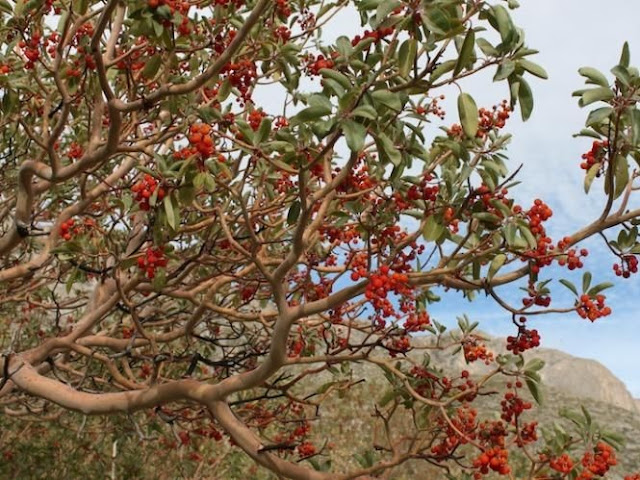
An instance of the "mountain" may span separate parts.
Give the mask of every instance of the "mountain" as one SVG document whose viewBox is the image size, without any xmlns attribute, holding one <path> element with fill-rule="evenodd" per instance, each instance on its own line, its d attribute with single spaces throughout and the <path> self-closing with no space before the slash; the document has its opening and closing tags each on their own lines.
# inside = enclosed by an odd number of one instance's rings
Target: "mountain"
<svg viewBox="0 0 640 480">
<path fill-rule="evenodd" d="M 593 421 L 609 432 L 617 433 L 624 439 L 625 445 L 619 452 L 619 466 L 609 479 L 622 480 L 624 472 L 634 472 L 640 470 L 640 399 L 634 399 L 625 386 L 612 372 L 595 360 L 579 358 L 555 349 L 538 348 L 525 354 L 526 361 L 536 357 L 546 363 L 540 373 L 542 377 L 544 402 L 531 413 L 540 423 L 541 430 L 556 423 L 570 429 L 571 423 L 560 415 L 562 409 L 579 412 L 583 406 L 591 414 Z M 354 363 L 350 370 L 354 387 L 344 392 L 337 398 L 330 397 L 321 414 L 322 421 L 317 425 L 320 434 L 334 440 L 334 465 L 340 470 L 348 470 L 358 465 L 354 460 L 354 454 L 361 454 L 376 437 L 374 425 L 375 404 L 381 400 L 390 387 L 380 370 L 368 363 Z M 467 369 L 473 377 L 482 375 L 489 368 L 479 361 L 467 366 L 462 353 L 453 355 L 428 349 L 432 337 L 416 337 L 412 341 L 416 348 L 408 354 L 418 363 L 427 351 L 431 358 L 431 364 L 452 372 Z M 444 477 L 425 468 L 422 463 L 410 463 L 394 470 L 392 477 L 396 480 L 440 479 Z M 494 396 L 480 398 L 477 407 L 485 413 L 495 411 L 500 399 Z M 494 338 L 481 334 L 486 340 L 487 347 L 495 353 L 504 353 L 506 342 L 504 338 Z M 331 381 L 331 375 L 315 377 L 313 383 L 321 385 Z M 355 437 L 348 432 L 359 432 Z M 408 417 L 400 422 L 412 420 Z"/>
<path fill-rule="evenodd" d="M 634 413 L 640 413 L 640 400 L 635 399 L 627 389 L 624 383 L 602 364 L 595 360 L 576 357 L 556 349 L 542 348 L 537 348 L 524 354 L 525 359 L 537 358 L 545 361 L 545 366 L 540 372 L 544 385 L 554 389 L 565 396 L 577 398 L 587 398 L 593 401 L 601 402 L 627 410 Z M 465 368 L 476 374 L 482 374 L 487 368 L 480 362 L 464 367 L 465 362 L 462 354 L 455 357 L 436 354 L 438 364 L 446 365 L 445 370 L 449 368 L 460 370 Z M 485 343 L 490 350 L 496 353 L 505 353 L 506 339 L 494 337 L 481 333 L 480 335 L 487 339 Z M 418 337 L 414 339 L 418 346 L 426 346 L 424 339 Z"/>
</svg>

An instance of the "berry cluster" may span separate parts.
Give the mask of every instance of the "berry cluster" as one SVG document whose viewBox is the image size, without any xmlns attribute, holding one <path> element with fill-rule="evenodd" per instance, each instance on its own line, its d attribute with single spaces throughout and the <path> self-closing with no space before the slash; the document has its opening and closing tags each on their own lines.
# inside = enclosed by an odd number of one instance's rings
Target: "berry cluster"
<svg viewBox="0 0 640 480">
<path fill-rule="evenodd" d="M 72 142 L 69 146 L 69 151 L 68 149 L 67 156 L 71 159 L 78 159 L 82 157 L 84 153 L 82 146 L 75 142 Z"/>
<path fill-rule="evenodd" d="M 528 252 L 523 256 L 524 260 L 529 259 L 531 262 L 531 272 L 535 274 L 539 273 L 541 267 L 551 265 L 553 258 L 549 253 L 549 248 L 552 243 L 552 239 L 546 236 L 546 232 L 542 223 L 549 219 L 553 213 L 551 209 L 541 199 L 536 199 L 533 206 L 525 214 L 529 222 L 529 227 L 531 231 L 536 237 L 537 244 L 536 249 Z"/>
<path fill-rule="evenodd" d="M 505 439 L 508 434 L 504 422 L 497 420 L 499 421 L 485 421 L 479 424 L 478 439 L 482 445 L 489 446 L 505 447 Z"/>
<path fill-rule="evenodd" d="M 487 450 L 474 460 L 473 465 L 474 467 L 479 469 L 479 473 L 484 475 L 488 474 L 490 469 L 501 475 L 506 475 L 510 473 L 511 469 L 508 463 L 508 451 L 499 447 L 494 447 Z M 480 478 L 481 476 L 475 473 L 474 478 Z"/>
<path fill-rule="evenodd" d="M 550 468 L 565 475 L 572 471 L 574 465 L 572 460 L 567 453 L 563 453 L 560 457 L 552 458 L 549 463 Z"/>
<path fill-rule="evenodd" d="M 249 113 L 248 118 L 248 122 L 252 130 L 256 131 L 259 129 L 262 119 L 266 117 L 266 113 L 261 109 L 255 109 Z"/>
<path fill-rule="evenodd" d="M 25 64 L 25 69 L 33 69 L 34 65 L 38 61 L 40 57 L 40 53 L 39 46 L 40 46 L 41 34 L 38 32 L 34 32 L 31 36 L 31 38 L 27 41 L 22 40 L 18 43 L 18 47 L 22 50 L 23 55 L 27 60 Z"/>
<path fill-rule="evenodd" d="M 450 418 L 450 422 L 446 422 L 443 418 L 439 418 L 438 422 L 444 430 L 444 437 L 431 448 L 431 453 L 439 457 L 446 457 L 450 455 L 460 446 L 475 438 L 475 432 L 477 428 L 477 411 L 469 407 L 461 407 L 456 410 L 456 414 Z M 443 382 L 446 378 L 447 377 L 443 377 Z"/>
<path fill-rule="evenodd" d="M 79 225 L 71 218 L 66 221 L 61 223 L 59 230 L 60 237 L 67 241 L 71 240 L 75 236 L 82 234 L 84 230 L 91 232 L 94 227 L 95 229 L 95 222 L 92 218 L 88 218 L 84 220 L 83 224 Z"/>
<path fill-rule="evenodd" d="M 201 428 L 203 427 L 196 428 L 193 432 L 198 435 L 208 438 L 213 439 L 216 441 L 221 441 L 223 437 L 222 433 L 214 427 L 210 426 L 209 428 Z"/>
<path fill-rule="evenodd" d="M 282 25 L 274 29 L 274 37 L 282 43 L 287 43 L 291 36 L 291 31 L 286 26 Z"/>
<path fill-rule="evenodd" d="M 233 63 L 229 63 L 224 66 L 221 71 L 222 75 L 229 79 L 232 86 L 238 89 L 240 96 L 239 100 L 241 103 L 251 101 L 251 89 L 257 76 L 257 68 L 255 62 L 247 59 L 243 59 Z"/>
<path fill-rule="evenodd" d="M 309 75 L 315 76 L 319 75 L 319 71 L 322 69 L 333 69 L 335 63 L 332 59 L 326 58 L 322 55 L 320 55 L 317 57 L 309 56 L 308 61 L 306 68 Z"/>
<path fill-rule="evenodd" d="M 536 290 L 533 284 L 530 285 L 527 291 L 528 296 L 523 298 L 522 302 L 525 307 L 529 307 L 533 305 L 544 307 L 548 307 L 551 302 L 551 297 L 548 295 L 544 295 L 536 291 Z"/>
<path fill-rule="evenodd" d="M 208 158 L 213 154 L 215 149 L 213 140 L 210 134 L 212 126 L 202 123 L 191 125 L 189 130 L 189 134 L 188 138 L 189 142 L 203 158 Z"/>
<path fill-rule="evenodd" d="M 583 154 L 582 157 L 583 161 L 580 165 L 581 169 L 588 171 L 592 166 L 599 163 L 603 163 L 606 156 L 609 144 L 608 140 L 600 141 L 593 141 L 592 147 L 590 151 Z"/>
<path fill-rule="evenodd" d="M 437 98 L 434 98 L 428 106 L 426 107 L 420 105 L 415 108 L 415 113 L 418 115 L 425 115 L 430 113 L 438 117 L 442 120 L 445 118 L 446 114 L 445 109 L 441 108 L 438 102 L 440 100 L 444 100 L 446 95 L 441 95 Z"/>
<path fill-rule="evenodd" d="M 476 133 L 476 137 L 482 139 L 486 138 L 488 134 L 494 130 L 500 129 L 504 127 L 508 118 L 510 117 L 511 110 L 506 100 L 503 100 L 499 106 L 495 105 L 490 109 L 480 108 L 478 112 L 479 116 L 479 122 L 478 129 Z M 462 139 L 466 137 L 460 124 L 453 124 L 450 128 L 446 130 L 448 136 L 455 138 Z"/>
<path fill-rule="evenodd" d="M 489 365 L 494 359 L 494 354 L 488 350 L 485 344 L 476 336 L 471 336 L 464 339 L 462 343 L 463 352 L 466 362 L 471 363 L 481 359 L 485 364 Z"/>
<path fill-rule="evenodd" d="M 177 11 L 180 19 L 181 19 L 177 29 L 180 35 L 187 35 L 191 33 L 191 29 L 189 25 L 188 11 L 191 5 L 187 1 L 169 0 L 148 0 L 148 5 L 151 10 L 154 10 L 165 5 L 169 7 L 172 17 Z M 163 25 L 168 28 L 171 24 L 171 20 L 164 20 Z"/>
<path fill-rule="evenodd" d="M 536 442 L 538 439 L 537 429 L 538 423 L 536 422 L 529 423 L 525 423 L 520 427 L 516 441 L 517 446 L 521 448 L 525 445 Z"/>
<path fill-rule="evenodd" d="M 576 310 L 579 316 L 584 319 L 588 319 L 592 322 L 600 318 L 611 314 L 611 308 L 605 305 L 605 295 L 595 295 L 595 303 L 589 295 L 583 294 L 580 298 L 576 308 Z"/>
<path fill-rule="evenodd" d="M 561 267 L 566 265 L 569 270 L 574 270 L 578 268 L 582 268 L 584 264 L 581 258 L 588 256 L 588 250 L 583 248 L 579 252 L 575 249 L 571 249 L 566 253 L 566 257 L 559 258 L 558 263 Z"/>
<path fill-rule="evenodd" d="M 395 27 L 386 27 L 384 28 L 380 28 L 373 31 L 365 30 L 363 36 L 357 35 L 353 38 L 351 42 L 352 46 L 356 46 L 363 40 L 371 37 L 374 41 L 376 43 L 380 42 L 383 38 L 387 36 L 392 35 L 395 30 Z"/>
<path fill-rule="evenodd" d="M 537 330 L 530 330 L 526 328 L 524 324 L 525 320 L 524 317 L 520 319 L 521 324 L 518 327 L 518 332 L 517 336 L 507 336 L 507 350 L 512 352 L 515 356 L 527 350 L 538 347 L 540 344 L 540 336 Z"/>
<path fill-rule="evenodd" d="M 531 208 L 526 214 L 529 220 L 530 231 L 535 235 L 543 235 L 546 233 L 542 223 L 548 220 L 553 214 L 552 210 L 540 199 L 536 199 L 533 206 Z"/>
<path fill-rule="evenodd" d="M 433 180 L 433 176 L 429 174 L 422 176 L 421 180 L 419 185 L 413 185 L 407 190 L 406 198 L 411 201 L 422 200 L 426 202 L 435 202 L 439 192 L 439 185 L 428 185 Z"/>
<path fill-rule="evenodd" d="M 610 445 L 600 442 L 596 446 L 593 453 L 587 452 L 583 457 L 581 462 L 584 469 L 577 478 L 577 480 L 590 480 L 597 476 L 601 477 L 605 475 L 611 467 L 617 465 L 617 460 L 613 449 Z"/>
<path fill-rule="evenodd" d="M 513 422 L 515 424 L 518 418 L 524 411 L 532 408 L 532 404 L 523 400 L 521 397 L 519 397 L 516 391 L 510 391 L 505 393 L 504 398 L 501 402 L 501 406 L 502 412 L 501 417 L 504 421 L 509 423 Z M 516 385 L 522 385 L 519 381 Z"/>
<path fill-rule="evenodd" d="M 78 28 L 73 39 L 73 44 L 76 48 L 77 56 L 66 70 L 66 76 L 78 78 L 82 76 L 82 72 L 86 69 L 91 70 L 95 70 L 96 66 L 94 57 L 89 52 L 88 44 L 94 33 L 94 26 L 90 23 L 85 23 Z M 54 36 L 52 34 L 49 38 L 45 39 L 45 45 L 49 54 L 55 58 L 59 35 Z"/>
<path fill-rule="evenodd" d="M 311 457 L 312 456 L 316 453 L 316 449 L 314 445 L 312 443 L 308 442 L 304 442 L 299 445 L 298 444 L 297 451 L 299 456 L 303 458 Z"/>
<path fill-rule="evenodd" d="M 632 273 L 638 273 L 638 258 L 634 255 L 622 255 L 620 264 L 614 264 L 613 269 L 616 275 L 617 276 L 621 276 L 624 278 L 629 278 Z"/>
<path fill-rule="evenodd" d="M 399 353 L 405 353 L 411 349 L 411 346 L 409 336 L 403 335 L 399 337 L 394 337 L 391 341 L 386 347 L 393 358 Z"/>
<path fill-rule="evenodd" d="M 156 269 L 166 267 L 168 262 L 164 255 L 164 251 L 162 247 L 155 248 L 149 247 L 143 256 L 138 257 L 137 264 L 139 269 L 145 272 L 146 277 L 151 280 L 155 277 Z"/>
<path fill-rule="evenodd" d="M 476 135 L 479 138 L 483 138 L 494 129 L 500 129 L 504 127 L 508 118 L 510 117 L 510 112 L 511 110 L 508 104 L 507 100 L 503 100 L 499 106 L 494 105 L 491 110 L 483 108 L 479 108 L 479 124 L 478 131 Z"/>
<path fill-rule="evenodd" d="M 116 66 L 119 70 L 128 71 L 128 70 L 135 71 L 143 69 L 146 64 L 146 59 L 149 58 L 156 53 L 156 46 L 150 45 L 144 37 L 138 37 L 135 42 L 135 47 L 128 51 L 117 48 L 116 52 L 118 60 Z"/>
<path fill-rule="evenodd" d="M 400 273 L 391 273 L 388 266 L 382 265 L 377 273 L 371 273 L 369 276 L 369 281 L 366 288 L 365 296 L 371 303 L 374 309 L 384 317 L 388 317 L 395 314 L 395 310 L 392 304 L 387 297 L 389 292 L 401 295 L 410 293 L 412 289 L 409 284 L 407 275 Z M 360 276 L 357 272 L 353 272 L 351 278 L 355 281 L 359 280 Z"/>
<path fill-rule="evenodd" d="M 140 210 L 146 211 L 150 210 L 150 199 L 156 190 L 157 188 L 157 197 L 158 201 L 162 200 L 166 194 L 166 192 L 163 187 L 158 187 L 158 182 L 155 178 L 148 174 L 145 174 L 141 180 L 130 188 L 135 195 L 134 200 L 139 203 Z"/>
<path fill-rule="evenodd" d="M 276 11 L 279 17 L 286 19 L 286 18 L 290 16 L 292 12 L 291 8 L 288 3 L 288 0 L 275 0 Z"/>
<path fill-rule="evenodd" d="M 424 330 L 430 323 L 430 318 L 428 312 L 419 312 L 410 314 L 404 324 L 404 329 L 408 332 L 415 332 Z"/>
</svg>

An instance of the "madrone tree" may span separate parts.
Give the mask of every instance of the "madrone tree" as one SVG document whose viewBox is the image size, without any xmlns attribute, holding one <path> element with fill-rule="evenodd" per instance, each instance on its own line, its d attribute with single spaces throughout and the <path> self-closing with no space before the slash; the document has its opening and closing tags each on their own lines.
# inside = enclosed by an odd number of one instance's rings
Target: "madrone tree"
<svg viewBox="0 0 640 480">
<path fill-rule="evenodd" d="M 616 463 L 616 438 L 592 426 L 589 416 L 572 416 L 578 433 L 556 428 L 541 435 L 531 398 L 539 399 L 540 361 L 524 361 L 522 353 L 540 344 L 533 318 L 548 312 L 565 312 L 593 322 L 612 313 L 602 292 L 609 284 L 592 285 L 587 273 L 581 289 L 564 279 L 551 283 L 544 268 L 554 264 L 575 270 L 588 263 L 581 241 L 603 235 L 621 277 L 637 272 L 637 209 L 631 208 L 640 153 L 639 76 L 625 47 L 611 78 L 589 67 L 581 70 L 587 85 L 576 93 L 582 106 L 591 106 L 583 135 L 594 137 L 593 148 L 582 157 L 586 188 L 605 190 L 601 215 L 581 229 L 552 240 L 544 228 L 553 211 L 543 200 L 520 206 L 509 195 L 517 174 L 510 171 L 505 151 L 510 136 L 502 130 L 515 110 L 526 120 L 534 107 L 528 78 L 546 76 L 508 12 L 518 1 L 450 0 L 1 0 L 0 59 L 1 110 L 0 281 L 3 356 L 0 362 L 0 399 L 4 415 L 44 420 L 77 418 L 78 436 L 88 418 L 126 413 L 146 446 L 192 450 L 190 456 L 215 479 L 218 459 L 205 444 L 225 444 L 283 479 L 341 479 L 377 477 L 411 461 L 445 478 L 467 478 L 588 479 L 605 477 Z M 373 365 L 387 384 L 368 415 L 377 426 L 376 434 L 357 464 L 331 465 L 333 439 L 322 434 L 323 403 L 361 387 L 350 366 Z M 461 298 L 480 291 L 493 297 L 514 327 L 503 354 L 490 351 L 465 317 L 452 335 L 428 313 L 438 287 L 458 291 Z M 457 82 L 487 70 L 509 86 L 510 99 L 480 108 Z M 487 365 L 482 375 L 443 370 L 425 351 L 437 351 Z M 336 21 L 360 33 L 326 41 L 322 30 Z M 527 290 L 521 305 L 511 305 L 495 288 L 509 285 Z M 457 96 L 456 120 L 444 124 L 443 92 Z M 551 306 L 551 288 L 572 291 L 573 301 Z M 273 98 L 282 99 L 277 111 L 260 106 Z M 10 445 L 3 445 L 4 461 L 12 460 Z M 421 355 L 411 342 L 421 332 Z M 157 439 L 165 426 L 176 436 Z M 493 407 L 476 409 L 479 398 Z"/>
</svg>

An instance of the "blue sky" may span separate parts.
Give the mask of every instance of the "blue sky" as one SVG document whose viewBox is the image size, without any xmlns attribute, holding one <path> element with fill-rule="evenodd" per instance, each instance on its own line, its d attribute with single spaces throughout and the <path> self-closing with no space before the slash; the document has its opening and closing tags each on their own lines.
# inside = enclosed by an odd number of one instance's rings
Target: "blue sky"
<svg viewBox="0 0 640 480">
<path fill-rule="evenodd" d="M 586 196 L 583 191 L 584 172 L 579 168 L 581 154 L 590 148 L 589 139 L 575 139 L 571 136 L 582 128 L 588 112 L 579 108 L 571 92 L 582 87 L 583 80 L 576 71 L 583 66 L 595 67 L 606 73 L 616 64 L 624 41 L 629 41 L 633 65 L 640 65 L 640 2 L 628 0 L 521 0 L 521 7 L 512 13 L 516 24 L 525 29 L 528 46 L 541 52 L 531 59 L 544 67 L 550 75 L 550 80 L 529 79 L 536 99 L 532 118 L 524 125 L 515 114 L 506 129 L 515 136 L 508 150 L 511 170 L 523 163 L 519 179 L 524 182 L 511 192 L 523 206 L 530 205 L 533 199 L 540 197 L 550 205 L 555 214 L 546 227 L 553 238 L 557 239 L 598 217 L 603 200 L 601 195 Z M 573 314 L 540 318 L 531 323 L 541 332 L 543 346 L 561 349 L 575 355 L 598 360 L 625 382 L 633 395 L 640 398 L 640 371 L 635 354 L 640 351 L 640 325 L 636 315 L 636 299 L 640 297 L 640 275 L 626 280 L 618 280 L 611 271 L 614 260 L 602 242 L 588 242 L 591 253 L 585 267 L 594 273 L 594 281 L 615 281 L 617 289 L 607 291 L 608 303 L 613 307 L 613 314 L 592 324 Z M 512 334 L 513 328 L 508 316 L 490 301 L 482 299 L 470 304 L 456 295 L 448 295 L 442 305 L 433 307 L 432 312 L 438 320 L 454 324 L 456 316 L 466 312 L 472 319 L 481 320 L 481 328 L 488 333 L 499 335 Z M 479 106 L 490 106 L 509 96 L 505 81 L 494 85 L 492 71 L 461 83 L 462 88 L 473 95 Z M 341 35 L 351 36 L 362 32 L 356 15 L 346 14 L 324 28 L 323 35 L 327 43 Z M 263 89 L 259 101 L 269 113 L 281 111 L 281 96 Z M 449 112 L 445 123 L 456 123 L 455 92 L 444 104 Z M 554 306 L 567 305 L 571 297 L 561 294 L 563 287 L 557 285 Z M 558 274 L 579 281 L 582 271 L 572 276 L 565 270 L 551 270 L 549 277 Z M 518 302 L 521 297 L 521 293 L 512 285 L 508 295 Z"/>
<path fill-rule="evenodd" d="M 555 239 L 597 217 L 603 198 L 598 195 L 586 196 L 583 192 L 583 171 L 579 169 L 580 155 L 590 147 L 590 140 L 571 137 L 583 127 L 587 111 L 580 109 L 570 92 L 582 87 L 583 81 L 576 71 L 583 66 L 591 66 L 607 73 L 617 63 L 624 40 L 630 43 L 633 65 L 640 65 L 640 31 L 636 20 L 640 17 L 640 2 L 625 0 L 522 0 L 520 9 L 513 12 L 515 22 L 526 31 L 528 45 L 541 51 L 533 59 L 548 71 L 550 78 L 545 81 L 533 79 L 531 83 L 534 91 L 535 107 L 532 118 L 525 124 L 514 118 L 507 129 L 515 136 L 508 151 L 512 167 L 523 164 L 520 179 L 524 182 L 512 192 L 524 206 L 537 197 L 543 198 L 555 212 L 548 229 Z M 612 274 L 613 259 L 602 242 L 590 242 L 588 246 L 591 252 L 585 267 L 594 272 L 594 281 L 614 281 L 617 288 L 605 292 L 613 309 L 613 314 L 592 324 L 575 315 L 549 316 L 537 319 L 532 323 L 541 333 L 543 346 L 561 349 L 575 355 L 598 360 L 625 382 L 633 395 L 640 398 L 640 370 L 637 355 L 640 350 L 640 325 L 637 313 L 637 301 L 640 297 L 640 276 L 621 281 Z M 460 311 L 481 322 L 481 328 L 490 334 L 509 335 L 512 329 L 505 314 L 489 300 L 480 300 L 470 304 L 460 300 Z M 467 82 L 464 86 L 477 100 L 478 105 L 492 105 L 507 95 L 506 87 L 485 78 Z M 453 320 L 449 302 L 447 308 L 434 307 L 436 316 L 442 311 L 442 320 Z M 518 299 L 522 296 L 512 290 L 513 298 Z M 572 276 L 580 280 L 582 272 Z"/>
</svg>

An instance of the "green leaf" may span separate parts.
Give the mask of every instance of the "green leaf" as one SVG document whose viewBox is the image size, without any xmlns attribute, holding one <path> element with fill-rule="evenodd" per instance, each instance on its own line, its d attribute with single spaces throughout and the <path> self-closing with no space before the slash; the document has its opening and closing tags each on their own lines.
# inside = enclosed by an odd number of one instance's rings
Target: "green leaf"
<svg viewBox="0 0 640 480">
<path fill-rule="evenodd" d="M 231 81 L 227 78 L 222 83 L 218 91 L 217 97 L 215 98 L 221 102 L 222 102 L 227 99 L 230 93 L 231 93 L 232 87 Z"/>
<path fill-rule="evenodd" d="M 342 123 L 342 127 L 348 147 L 353 152 L 357 153 L 363 150 L 367 133 L 366 127 L 352 120 L 344 120 Z"/>
<path fill-rule="evenodd" d="M 478 130 L 479 123 L 477 106 L 473 98 L 469 94 L 461 93 L 458 98 L 458 111 L 462 127 L 466 135 L 471 138 L 475 137 Z"/>
<path fill-rule="evenodd" d="M 573 137 L 583 137 L 594 138 L 600 140 L 602 136 L 596 132 L 592 129 L 581 129 L 579 133 L 573 135 Z"/>
<path fill-rule="evenodd" d="M 163 203 L 164 209 L 166 216 L 168 225 L 170 226 L 173 231 L 177 230 L 177 220 L 176 216 L 171 199 L 170 195 L 164 196 Z"/>
<path fill-rule="evenodd" d="M 588 290 L 591 282 L 592 276 L 590 272 L 585 272 L 583 275 L 582 287 L 582 291 L 586 293 Z"/>
<path fill-rule="evenodd" d="M 398 396 L 398 392 L 397 391 L 393 389 L 388 389 L 379 401 L 378 404 L 380 407 L 384 407 L 387 405 L 394 399 Z"/>
<path fill-rule="evenodd" d="M 493 82 L 501 81 L 507 78 L 514 72 L 516 67 L 516 63 L 512 61 L 507 59 L 499 65 L 493 78 Z"/>
<path fill-rule="evenodd" d="M 336 48 L 339 53 L 346 58 L 348 58 L 352 55 L 354 50 L 349 37 L 343 35 L 336 39 Z"/>
<path fill-rule="evenodd" d="M 477 38 L 477 44 L 478 46 L 481 50 L 487 57 L 491 57 L 498 56 L 499 54 L 495 47 L 492 46 L 487 40 L 483 38 L 479 38 L 478 40 Z"/>
<path fill-rule="evenodd" d="M 538 372 L 544 367 L 545 363 L 544 361 L 538 358 L 534 358 L 527 362 L 527 363 L 523 369 L 527 372 Z"/>
<path fill-rule="evenodd" d="M 594 296 L 605 290 L 614 286 L 614 284 L 610 282 L 605 282 L 598 284 L 588 290 L 587 294 L 591 296 Z"/>
<path fill-rule="evenodd" d="M 472 215 L 473 217 L 485 222 L 493 224 L 498 224 L 502 222 L 502 219 L 498 216 L 492 213 L 486 212 L 477 212 Z"/>
<path fill-rule="evenodd" d="M 456 34 L 461 30 L 462 24 L 455 6 L 452 5 L 442 6 L 434 5 L 430 5 L 422 15 L 422 19 L 430 30 L 443 38 L 446 38 Z"/>
<path fill-rule="evenodd" d="M 527 121 L 530 117 L 534 106 L 533 95 L 531 89 L 529 85 L 524 79 L 520 78 L 519 81 L 519 85 L 518 96 L 520 104 L 521 116 L 523 121 Z"/>
<path fill-rule="evenodd" d="M 152 24 L 154 33 L 157 38 L 161 37 L 164 32 L 164 27 L 161 23 L 154 20 L 152 20 Z"/>
<path fill-rule="evenodd" d="M 539 383 L 534 381 L 527 376 L 525 379 L 528 388 L 532 396 L 536 402 L 540 405 L 542 404 L 543 400 L 542 394 Z"/>
<path fill-rule="evenodd" d="M 625 66 L 618 65 L 611 69 L 611 71 L 619 82 L 624 86 L 629 87 L 633 81 L 631 75 Z"/>
<path fill-rule="evenodd" d="M 587 78 L 587 83 L 591 83 L 604 87 L 609 88 L 609 83 L 606 77 L 601 72 L 596 69 L 589 67 L 583 67 L 578 70 L 579 74 Z"/>
<path fill-rule="evenodd" d="M 590 89 L 583 93 L 581 98 L 579 101 L 579 105 L 582 107 L 598 101 L 609 101 L 614 98 L 614 93 L 610 88 L 606 87 L 598 87 L 600 88 Z"/>
<path fill-rule="evenodd" d="M 402 77 L 407 77 L 413 67 L 417 52 L 417 40 L 414 38 L 410 38 L 401 45 L 398 55 L 399 60 L 399 72 Z"/>
<path fill-rule="evenodd" d="M 514 29 L 513 23 L 507 9 L 500 5 L 494 5 L 491 9 L 495 18 L 489 18 L 490 22 L 495 29 L 498 30 L 500 34 L 503 41 L 507 40 L 511 35 Z"/>
<path fill-rule="evenodd" d="M 460 73 L 464 68 L 466 68 L 473 59 L 474 55 L 475 39 L 475 32 L 473 29 L 469 29 L 461 46 L 457 61 L 454 68 L 453 73 L 454 77 Z"/>
<path fill-rule="evenodd" d="M 5 90 L 5 92 L 2 98 L 2 110 L 4 114 L 8 115 L 16 111 L 20 103 L 20 97 L 17 91 L 11 88 Z"/>
<path fill-rule="evenodd" d="M 491 280 L 494 276 L 505 263 L 507 259 L 506 255 L 502 254 L 498 254 L 492 261 L 490 265 L 487 277 L 488 280 Z"/>
<path fill-rule="evenodd" d="M 402 108 L 402 103 L 398 94 L 391 92 L 387 90 L 375 90 L 371 95 L 375 103 L 380 103 L 391 109 L 395 111 L 400 111 Z"/>
<path fill-rule="evenodd" d="M 516 243 L 516 239 L 517 229 L 516 225 L 514 223 L 510 223 L 505 226 L 504 231 L 505 240 L 510 247 L 515 247 Z"/>
<path fill-rule="evenodd" d="M 600 124 L 606 119 L 610 117 L 614 110 L 612 107 L 608 106 L 606 107 L 602 107 L 597 109 L 590 112 L 587 118 L 585 125 L 588 126 L 595 126 Z"/>
<path fill-rule="evenodd" d="M 152 56 L 148 59 L 146 64 L 142 72 L 142 74 L 145 78 L 150 79 L 154 78 L 162 64 L 162 59 L 161 55 L 157 54 Z"/>
<path fill-rule="evenodd" d="M 257 146 L 261 145 L 264 141 L 268 139 L 270 134 L 272 130 L 272 124 L 271 119 L 267 118 L 263 118 L 260 124 L 259 128 L 254 137 L 253 141 L 253 145 Z"/>
<path fill-rule="evenodd" d="M 627 68 L 629 67 L 630 63 L 630 51 L 628 42 L 625 42 L 623 45 L 621 56 L 619 63 L 621 65 Z"/>
<path fill-rule="evenodd" d="M 352 85 L 348 77 L 342 73 L 336 70 L 330 69 L 320 69 L 319 72 L 323 77 L 323 78 L 327 78 L 332 79 L 339 83 L 342 87 L 348 90 L 352 88 Z"/>
<path fill-rule="evenodd" d="M 402 5 L 402 3 L 397 0 L 384 0 L 378 4 L 376 11 L 375 19 L 371 25 L 376 28 L 385 20 L 386 20 L 394 9 Z"/>
<path fill-rule="evenodd" d="M 374 120 L 378 117 L 378 112 L 370 105 L 363 105 L 356 108 L 351 112 L 351 116 L 364 118 Z"/>
<path fill-rule="evenodd" d="M 306 108 L 297 113 L 292 119 L 292 123 L 297 124 L 311 121 L 316 120 L 324 116 L 331 114 L 331 109 L 329 109 L 325 106 L 315 105 Z"/>
<path fill-rule="evenodd" d="M 289 210 L 287 217 L 287 223 L 288 225 L 292 225 L 296 223 L 299 217 L 299 215 L 301 211 L 301 205 L 300 201 L 296 201 L 294 202 L 293 202 Z"/>
<path fill-rule="evenodd" d="M 595 163 L 597 164 L 592 165 L 588 171 L 585 177 L 584 183 L 584 187 L 585 193 L 588 193 L 594 180 L 600 169 L 601 165 L 600 163 Z"/>
<path fill-rule="evenodd" d="M 617 155 L 615 165 L 615 178 L 614 199 L 619 197 L 625 190 L 629 181 L 629 167 L 626 158 Z"/>
<path fill-rule="evenodd" d="M 568 280 L 564 279 L 560 279 L 559 282 L 567 288 L 573 293 L 577 296 L 579 296 L 577 289 L 573 283 Z"/>
<path fill-rule="evenodd" d="M 632 144 L 637 147 L 640 143 L 640 110 L 634 109 L 631 113 L 631 129 L 632 133 L 631 137 Z"/>
<path fill-rule="evenodd" d="M 530 248 L 536 248 L 537 246 L 537 242 L 534 235 L 532 233 L 529 228 L 523 225 L 519 225 L 518 228 L 521 233 L 523 237 L 526 241 Z"/>
<path fill-rule="evenodd" d="M 429 79 L 431 83 L 435 82 L 440 77 L 454 69 L 457 63 L 457 60 L 447 60 L 438 65 L 433 71 L 430 76 Z"/>
<path fill-rule="evenodd" d="M 391 162 L 392 164 L 396 166 L 400 165 L 402 158 L 401 152 L 398 150 L 390 138 L 383 133 L 380 133 L 376 139 L 376 143 L 378 147 Z"/>
<path fill-rule="evenodd" d="M 521 67 L 528 72 L 533 75 L 539 78 L 544 79 L 548 79 L 548 75 L 544 68 L 528 60 L 524 59 L 520 59 L 516 64 Z"/>
<path fill-rule="evenodd" d="M 431 215 L 426 221 L 423 230 L 423 237 L 428 241 L 437 241 L 442 235 L 445 231 L 445 227 L 440 223 L 435 215 Z"/>
</svg>

